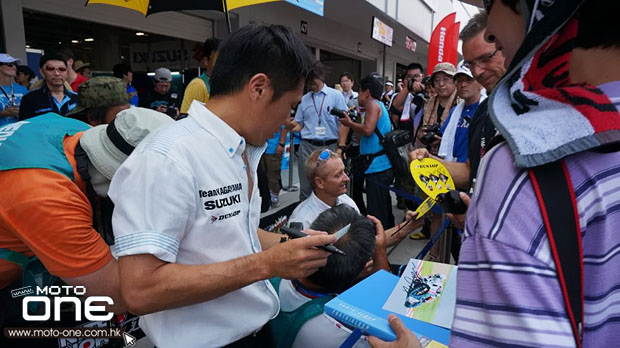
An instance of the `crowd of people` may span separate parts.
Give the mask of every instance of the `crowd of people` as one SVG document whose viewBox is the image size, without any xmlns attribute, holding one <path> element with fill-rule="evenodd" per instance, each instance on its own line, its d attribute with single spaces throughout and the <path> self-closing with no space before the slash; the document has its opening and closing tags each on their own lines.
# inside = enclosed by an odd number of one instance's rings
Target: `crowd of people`
<svg viewBox="0 0 620 348">
<path fill-rule="evenodd" d="M 472 17 L 461 32 L 463 60 L 456 65 L 440 62 L 427 77 L 423 66 L 412 62 L 396 84 L 373 72 L 357 81 L 351 73 L 343 72 L 335 88 L 326 85 L 324 67 L 313 58 L 301 40 L 283 25 L 247 25 L 222 40 L 208 39 L 196 57 L 204 72 L 189 82 L 183 94 L 171 88 L 174 75 L 164 66 L 153 71 L 152 87 L 139 93 L 132 85 L 133 73 L 128 64 L 115 65 L 112 76 L 90 77 L 90 64 L 77 60 L 69 50 L 48 52 L 40 58 L 40 81 L 14 57 L 0 53 L 0 187 L 0 327 L 123 325 L 139 316 L 139 327 L 157 347 L 339 347 L 352 330 L 322 314 L 325 303 L 380 268 L 398 274 L 399 265 L 389 265 L 386 250 L 408 236 L 424 239 L 438 232 L 443 215 L 430 213 L 426 219 L 416 219 L 412 197 L 425 198 L 408 175 L 397 175 L 395 160 L 386 153 L 384 138 L 393 130 L 408 132 L 413 140 L 406 147 L 410 160 L 434 157 L 447 167 L 468 209 L 467 214 L 448 214 L 456 243 L 452 250 L 458 269 L 456 305 L 449 346 L 613 346 L 619 342 L 616 268 L 619 257 L 617 178 L 620 174 L 620 76 L 614 62 L 620 61 L 620 32 L 610 24 L 619 4 L 592 0 L 540 1 L 485 0 L 485 10 Z M 114 303 L 105 309 L 121 316 L 110 322 L 76 322 L 69 307 L 58 322 L 24 322 L 22 298 L 12 296 L 12 289 L 54 285 L 85 286 L 89 295 L 110 296 Z M 260 228 L 261 201 L 259 168 L 264 169 L 269 194 L 262 198 L 274 207 L 278 206 L 282 158 L 289 133 L 299 133 L 298 164 L 301 199 L 289 218 L 289 226 L 303 229 L 309 236 L 300 239 Z M 418 341 L 396 316 L 388 318 L 399 339 L 388 343 L 372 337 L 358 341 L 356 347 L 421 347 Z M 395 222 L 390 188 L 408 192 L 397 204 L 406 211 L 404 221 Z M 20 339 L 22 347 L 58 347 L 57 339 Z M 15 346 L 16 339 L 1 337 L 0 346 Z M 323 247 L 332 243 L 342 254 L 327 252 Z M 427 258 L 437 260 L 440 251 L 434 246 Z M 339 239 L 333 235 L 348 225 L 348 232 Z M 123 345 L 113 339 L 101 343 L 110 347 Z"/>
</svg>

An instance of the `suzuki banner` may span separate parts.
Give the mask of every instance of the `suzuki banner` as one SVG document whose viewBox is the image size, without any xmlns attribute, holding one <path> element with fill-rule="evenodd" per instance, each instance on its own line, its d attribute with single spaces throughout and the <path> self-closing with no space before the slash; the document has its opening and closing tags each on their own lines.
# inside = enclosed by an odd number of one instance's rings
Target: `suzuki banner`
<svg viewBox="0 0 620 348">
<path fill-rule="evenodd" d="M 429 46 L 428 61 L 428 76 L 432 73 L 433 69 L 438 63 L 447 62 L 454 64 L 456 66 L 458 59 L 458 54 L 457 50 L 460 22 L 455 23 L 456 13 L 451 13 L 442 19 L 442 20 L 435 28 L 432 34 Z"/>
</svg>

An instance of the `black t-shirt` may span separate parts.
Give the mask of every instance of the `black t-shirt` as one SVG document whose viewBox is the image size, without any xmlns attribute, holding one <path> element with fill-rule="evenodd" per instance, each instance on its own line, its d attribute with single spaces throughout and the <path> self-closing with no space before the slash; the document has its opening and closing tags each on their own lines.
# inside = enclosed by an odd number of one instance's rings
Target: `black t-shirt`
<svg viewBox="0 0 620 348">
<path fill-rule="evenodd" d="M 158 93 L 151 89 L 143 93 L 139 97 L 139 106 L 156 110 L 160 106 L 165 106 L 169 108 L 179 107 L 180 105 L 181 96 L 176 91 L 172 91 L 172 87 L 166 94 L 162 94 Z"/>
<path fill-rule="evenodd" d="M 486 147 L 494 136 L 496 132 L 495 127 L 489 115 L 488 108 L 488 98 L 479 105 L 470 123 L 468 131 L 468 155 L 470 162 L 470 166 L 469 187 L 476 176 L 480 161 L 484 153 Z"/>
</svg>

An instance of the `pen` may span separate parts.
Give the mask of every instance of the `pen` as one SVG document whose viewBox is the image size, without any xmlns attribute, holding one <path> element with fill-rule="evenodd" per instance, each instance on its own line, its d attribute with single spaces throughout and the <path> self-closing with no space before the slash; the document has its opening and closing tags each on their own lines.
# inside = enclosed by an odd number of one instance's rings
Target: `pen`
<svg viewBox="0 0 620 348">
<path fill-rule="evenodd" d="M 294 239 L 308 236 L 307 234 L 297 229 L 293 229 L 293 228 L 283 226 L 279 229 L 286 234 L 292 239 Z M 323 250 L 324 250 L 333 254 L 338 254 L 346 256 L 346 253 L 334 246 L 330 244 L 329 245 L 319 246 L 316 247 Z"/>
</svg>

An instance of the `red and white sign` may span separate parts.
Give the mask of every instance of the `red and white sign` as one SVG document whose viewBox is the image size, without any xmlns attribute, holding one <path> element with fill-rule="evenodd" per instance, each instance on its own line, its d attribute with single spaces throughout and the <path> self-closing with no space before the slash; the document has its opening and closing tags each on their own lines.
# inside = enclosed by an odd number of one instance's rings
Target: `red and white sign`
<svg viewBox="0 0 620 348">
<path fill-rule="evenodd" d="M 433 69 L 438 63 L 447 62 L 457 65 L 458 57 L 458 53 L 457 51 L 460 22 L 455 23 L 456 13 L 452 13 L 448 15 L 437 25 L 432 34 L 429 46 L 428 63 L 428 75 L 432 73 Z"/>
</svg>

